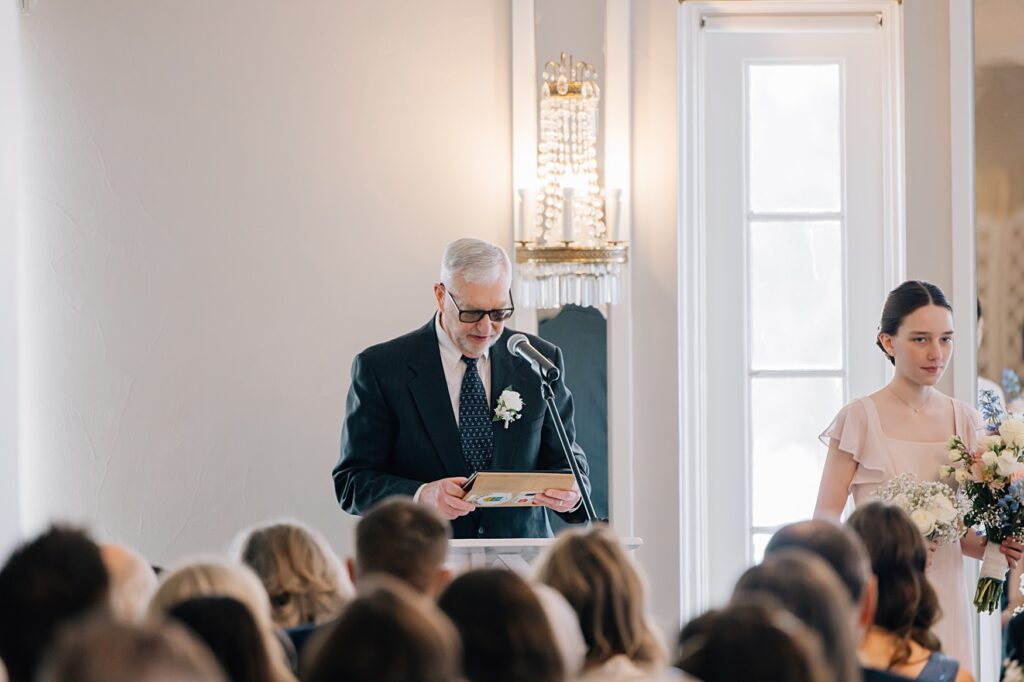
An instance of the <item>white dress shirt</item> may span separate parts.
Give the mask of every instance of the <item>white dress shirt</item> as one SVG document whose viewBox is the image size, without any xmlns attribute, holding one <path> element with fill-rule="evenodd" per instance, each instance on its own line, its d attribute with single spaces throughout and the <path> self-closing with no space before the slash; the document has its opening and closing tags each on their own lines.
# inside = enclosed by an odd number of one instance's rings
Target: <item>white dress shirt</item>
<svg viewBox="0 0 1024 682">
<path fill-rule="evenodd" d="M 435 316 L 435 328 L 438 339 L 440 354 L 456 424 L 458 427 L 459 421 L 459 408 L 462 384 L 466 369 L 466 363 L 462 361 L 463 353 L 454 343 L 442 327 L 439 312 Z M 476 365 L 478 373 L 482 381 L 489 406 L 491 394 L 491 383 L 489 353 L 489 349 L 478 358 Z"/>
</svg>

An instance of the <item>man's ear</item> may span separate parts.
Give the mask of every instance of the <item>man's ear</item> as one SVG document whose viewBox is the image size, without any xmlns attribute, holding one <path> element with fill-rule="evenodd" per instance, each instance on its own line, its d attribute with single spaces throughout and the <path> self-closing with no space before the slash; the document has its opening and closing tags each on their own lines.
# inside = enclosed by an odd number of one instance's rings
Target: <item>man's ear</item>
<svg viewBox="0 0 1024 682">
<path fill-rule="evenodd" d="M 353 558 L 348 557 L 345 562 L 346 569 L 348 573 L 350 579 L 353 585 L 356 585 L 357 581 L 355 565 Z"/>
<path fill-rule="evenodd" d="M 445 297 L 446 290 L 442 283 L 436 283 L 433 288 L 436 300 L 438 305 L 438 309 L 442 312 L 444 311 Z"/>
</svg>

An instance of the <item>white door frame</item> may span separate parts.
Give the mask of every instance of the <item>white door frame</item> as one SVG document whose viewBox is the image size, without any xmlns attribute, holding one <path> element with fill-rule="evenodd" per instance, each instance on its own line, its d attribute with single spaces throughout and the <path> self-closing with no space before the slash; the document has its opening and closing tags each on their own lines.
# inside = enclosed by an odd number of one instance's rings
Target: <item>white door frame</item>
<svg viewBox="0 0 1024 682">
<path fill-rule="evenodd" d="M 901 12 L 896 0 L 851 0 L 812 2 L 801 0 L 766 0 L 758 3 L 723 0 L 687 0 L 677 12 L 679 168 L 678 204 L 679 250 L 679 320 L 681 503 L 680 547 L 682 616 L 684 621 L 708 608 L 710 567 L 707 562 L 711 522 L 708 512 L 708 416 L 704 408 L 709 383 L 706 373 L 708 349 L 702 334 L 707 313 L 706 239 L 703 130 L 702 109 L 704 82 L 703 39 L 702 22 L 711 17 L 820 15 L 877 13 L 886 32 L 887 72 L 895 75 L 886 86 L 887 100 L 882 103 L 892 138 L 886 140 L 884 164 L 891 200 L 886 203 L 884 233 L 886 291 L 904 279 L 905 267 L 905 215 Z"/>
</svg>

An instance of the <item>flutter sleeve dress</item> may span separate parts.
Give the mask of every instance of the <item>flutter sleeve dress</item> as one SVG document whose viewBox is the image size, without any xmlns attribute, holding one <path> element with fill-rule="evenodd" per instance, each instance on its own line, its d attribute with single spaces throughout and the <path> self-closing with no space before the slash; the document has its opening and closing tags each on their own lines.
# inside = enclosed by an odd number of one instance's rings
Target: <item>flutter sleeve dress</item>
<svg viewBox="0 0 1024 682">
<path fill-rule="evenodd" d="M 948 464 L 945 441 L 935 443 L 898 440 L 887 436 L 883 431 L 876 406 L 870 398 L 864 397 L 854 401 L 844 407 L 820 437 L 826 445 L 833 438 L 837 439 L 840 452 L 851 456 L 857 465 L 849 490 L 856 506 L 871 501 L 880 485 L 904 472 L 911 472 L 919 481 L 938 481 L 940 465 Z M 967 670 L 973 669 L 973 646 L 968 589 L 964 582 L 963 557 L 959 542 L 941 546 L 936 552 L 927 575 L 938 596 L 942 614 L 933 631 L 939 638 L 945 653 L 959 662 Z M 972 450 L 980 433 L 980 420 L 975 410 L 963 402 L 949 398 L 953 402 L 955 431 Z"/>
</svg>

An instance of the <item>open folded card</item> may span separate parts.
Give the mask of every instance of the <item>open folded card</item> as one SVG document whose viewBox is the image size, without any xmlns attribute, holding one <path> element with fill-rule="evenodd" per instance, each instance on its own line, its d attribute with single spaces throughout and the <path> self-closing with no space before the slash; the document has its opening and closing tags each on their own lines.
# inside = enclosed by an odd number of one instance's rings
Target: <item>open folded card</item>
<svg viewBox="0 0 1024 682">
<path fill-rule="evenodd" d="M 570 490 L 575 482 L 573 474 L 568 471 L 480 471 L 473 473 L 462 487 L 465 492 L 463 499 L 478 506 L 493 507 L 511 507 L 530 506 L 537 494 L 549 489 Z"/>
</svg>

